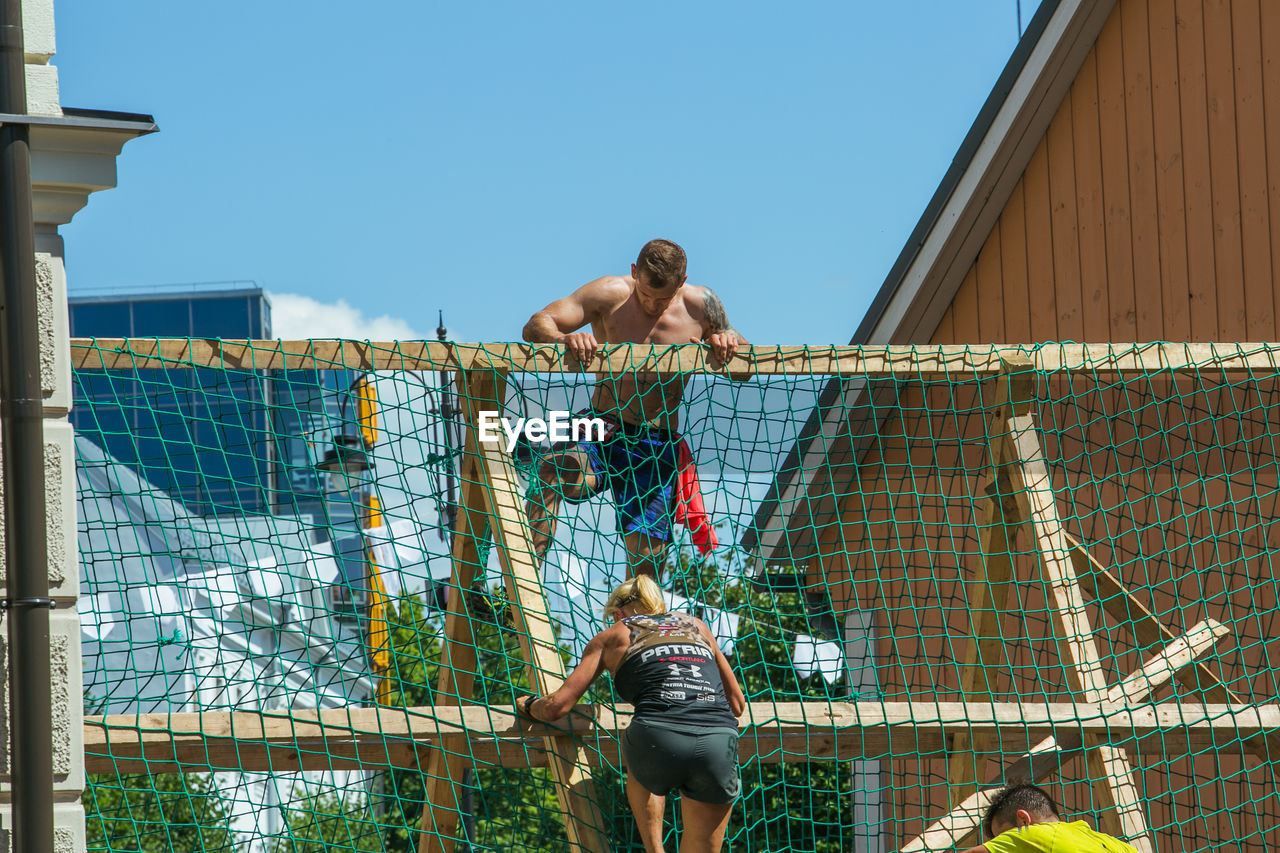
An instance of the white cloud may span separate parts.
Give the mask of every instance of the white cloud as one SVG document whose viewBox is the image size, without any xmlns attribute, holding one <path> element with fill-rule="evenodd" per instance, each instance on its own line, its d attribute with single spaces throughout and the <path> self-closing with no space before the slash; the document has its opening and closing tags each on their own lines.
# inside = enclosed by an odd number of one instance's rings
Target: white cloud
<svg viewBox="0 0 1280 853">
<path fill-rule="evenodd" d="M 332 303 L 323 303 L 304 295 L 287 293 L 267 293 L 271 303 L 272 331 L 273 337 L 289 340 L 313 338 L 342 338 L 373 341 L 412 340 L 421 338 L 407 320 L 386 314 L 375 317 L 368 317 L 342 299 Z"/>
</svg>

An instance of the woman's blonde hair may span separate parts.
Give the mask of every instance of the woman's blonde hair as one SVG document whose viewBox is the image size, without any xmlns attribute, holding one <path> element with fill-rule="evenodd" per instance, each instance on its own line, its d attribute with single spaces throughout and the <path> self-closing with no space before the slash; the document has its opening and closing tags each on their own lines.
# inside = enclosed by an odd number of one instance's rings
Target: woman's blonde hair
<svg viewBox="0 0 1280 853">
<path fill-rule="evenodd" d="M 620 584 L 609 596 L 604 609 L 605 620 L 611 619 L 618 610 L 625 606 L 635 605 L 636 609 L 648 614 L 661 614 L 668 610 L 660 588 L 650 576 L 641 574 Z"/>
</svg>

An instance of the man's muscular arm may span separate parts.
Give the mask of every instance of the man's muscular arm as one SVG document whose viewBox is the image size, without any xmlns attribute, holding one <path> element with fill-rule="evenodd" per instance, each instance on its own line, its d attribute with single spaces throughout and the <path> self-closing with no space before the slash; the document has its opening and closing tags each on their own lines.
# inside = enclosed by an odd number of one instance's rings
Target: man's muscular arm
<svg viewBox="0 0 1280 853">
<path fill-rule="evenodd" d="M 584 364 L 593 358 L 599 345 L 591 331 L 581 332 L 576 331 L 589 323 L 599 314 L 607 288 L 606 279 L 598 279 L 583 286 L 568 296 L 557 300 L 532 316 L 523 328 L 523 339 L 528 342 L 562 344 Z"/>
<path fill-rule="evenodd" d="M 703 307 L 703 340 L 711 345 L 718 359 L 723 362 L 728 361 L 736 352 L 739 346 L 749 345 L 745 339 L 729 322 L 723 303 L 712 288 L 704 288 L 705 293 Z"/>
</svg>

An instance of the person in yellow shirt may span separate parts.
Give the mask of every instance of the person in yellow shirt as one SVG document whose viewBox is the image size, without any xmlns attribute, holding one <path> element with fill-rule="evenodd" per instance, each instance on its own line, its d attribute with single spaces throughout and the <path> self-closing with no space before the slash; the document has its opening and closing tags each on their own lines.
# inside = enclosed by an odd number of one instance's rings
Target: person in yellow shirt
<svg viewBox="0 0 1280 853">
<path fill-rule="evenodd" d="M 1064 822 L 1053 800 L 1047 792 L 1031 784 L 1008 786 L 996 794 L 987 810 L 983 824 L 988 841 L 970 849 L 965 853 L 1138 853 L 1131 845 L 1093 829 L 1084 821 Z"/>
</svg>

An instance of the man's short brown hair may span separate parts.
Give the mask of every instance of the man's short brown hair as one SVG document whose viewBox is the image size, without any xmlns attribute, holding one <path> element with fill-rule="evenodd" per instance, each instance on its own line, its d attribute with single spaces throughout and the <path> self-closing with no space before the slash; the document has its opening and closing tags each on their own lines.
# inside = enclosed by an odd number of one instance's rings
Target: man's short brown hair
<svg viewBox="0 0 1280 853">
<path fill-rule="evenodd" d="M 640 251 L 636 262 L 637 272 L 645 275 L 651 286 L 662 289 L 678 287 L 685 279 L 687 268 L 687 259 L 684 250 L 674 242 L 663 239 L 654 239 L 645 244 Z"/>
<path fill-rule="evenodd" d="M 1058 807 L 1048 792 L 1037 786 L 1030 784 L 1015 784 L 1003 788 L 994 795 L 984 816 L 983 825 L 988 838 L 994 837 L 994 827 L 996 823 L 1015 825 L 1016 815 L 1019 810 L 1025 810 L 1038 817 L 1047 818 L 1060 818 Z"/>
</svg>

